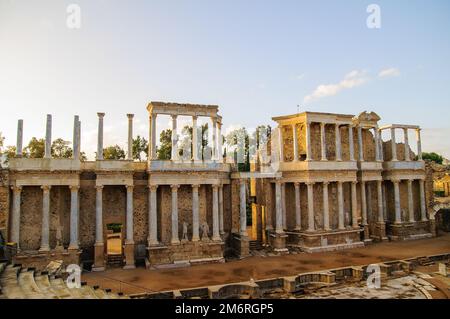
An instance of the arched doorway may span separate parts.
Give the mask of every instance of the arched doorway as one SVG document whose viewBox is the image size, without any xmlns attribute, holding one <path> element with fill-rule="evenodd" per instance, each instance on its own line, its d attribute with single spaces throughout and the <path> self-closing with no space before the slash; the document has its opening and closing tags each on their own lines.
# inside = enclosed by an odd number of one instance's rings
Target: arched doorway
<svg viewBox="0 0 450 319">
<path fill-rule="evenodd" d="M 123 228 L 123 225 L 119 223 L 111 223 L 106 225 L 107 230 L 106 233 L 106 247 L 107 261 L 109 266 L 122 266 L 123 262 L 123 236 L 122 232 Z"/>
</svg>

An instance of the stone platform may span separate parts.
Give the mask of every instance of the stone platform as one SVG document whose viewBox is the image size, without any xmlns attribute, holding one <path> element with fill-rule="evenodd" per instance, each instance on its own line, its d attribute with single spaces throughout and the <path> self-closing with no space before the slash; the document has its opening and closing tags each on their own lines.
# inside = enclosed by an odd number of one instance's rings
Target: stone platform
<svg viewBox="0 0 450 319">
<path fill-rule="evenodd" d="M 389 239 L 392 241 L 413 240 L 418 239 L 429 238 L 433 237 L 433 236 L 430 230 L 430 221 L 419 221 L 417 222 L 410 222 L 394 223 L 390 223 L 386 224 L 386 227 Z"/>
</svg>

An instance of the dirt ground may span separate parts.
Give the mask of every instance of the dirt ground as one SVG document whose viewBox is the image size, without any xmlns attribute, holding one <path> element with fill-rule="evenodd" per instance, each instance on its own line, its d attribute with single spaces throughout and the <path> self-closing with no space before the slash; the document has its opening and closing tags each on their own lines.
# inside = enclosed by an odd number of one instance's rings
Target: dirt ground
<svg viewBox="0 0 450 319">
<path fill-rule="evenodd" d="M 98 285 L 103 288 L 109 288 L 116 292 L 122 292 L 126 294 L 171 290 L 246 281 L 252 278 L 256 280 L 284 276 L 295 275 L 301 273 L 353 265 L 367 265 L 367 264 L 450 252 L 450 233 L 435 238 L 412 241 L 379 243 L 360 248 L 330 252 L 310 254 L 303 253 L 283 256 L 263 257 L 252 257 L 220 264 L 208 264 L 179 268 L 148 270 L 144 268 L 137 268 L 132 270 L 112 269 L 97 273 L 84 273 L 81 279 L 91 285 Z"/>
</svg>

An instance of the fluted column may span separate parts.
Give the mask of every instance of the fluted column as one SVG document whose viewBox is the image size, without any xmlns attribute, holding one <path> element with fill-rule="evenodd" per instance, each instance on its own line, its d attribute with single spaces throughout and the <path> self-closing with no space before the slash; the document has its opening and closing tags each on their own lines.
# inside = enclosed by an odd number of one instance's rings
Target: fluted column
<svg viewBox="0 0 450 319">
<path fill-rule="evenodd" d="M 359 125 L 357 129 L 358 135 L 358 141 L 359 157 L 359 161 L 364 161 L 364 157 L 363 142 L 362 131 L 362 127 L 360 126 Z"/>
<path fill-rule="evenodd" d="M 222 183 L 219 187 L 219 226 L 219 230 L 220 234 L 224 234 L 224 219 L 223 212 L 224 214 L 223 207 L 223 185 Z"/>
<path fill-rule="evenodd" d="M 75 185 L 71 186 L 70 185 L 71 196 L 70 219 L 70 240 L 69 249 L 73 249 L 75 250 L 79 248 L 79 242 L 78 238 L 79 230 L 79 205 L 78 196 L 79 186 Z"/>
<path fill-rule="evenodd" d="M 404 128 L 404 148 L 405 160 L 407 161 L 411 161 L 410 154 L 409 144 L 408 129 L 406 128 Z"/>
<path fill-rule="evenodd" d="M 421 179 L 419 180 L 420 194 L 420 198 L 421 216 L 421 220 L 423 221 L 427 221 L 426 202 L 425 190 L 424 181 L 425 180 Z"/>
<path fill-rule="evenodd" d="M 307 122 L 306 125 L 305 132 L 306 130 L 306 161 L 311 161 L 312 159 L 312 153 L 311 134 L 311 123 Z"/>
<path fill-rule="evenodd" d="M 353 130 L 352 125 L 349 125 L 349 145 L 350 161 L 355 161 L 354 148 Z"/>
<path fill-rule="evenodd" d="M 395 223 L 401 223 L 401 214 L 400 195 L 399 186 L 400 180 L 392 180 L 392 182 L 394 186 L 394 194 L 395 212 Z"/>
<path fill-rule="evenodd" d="M 247 231 L 247 224 L 246 203 L 246 180 L 241 178 L 240 183 L 240 235 L 245 237 L 248 236 Z"/>
<path fill-rule="evenodd" d="M 415 221 L 414 216 L 414 209 L 413 198 L 412 187 L 412 183 L 413 181 L 409 179 L 408 181 L 407 179 L 407 183 L 408 201 L 408 206 L 409 222 L 413 222 Z"/>
<path fill-rule="evenodd" d="M 171 145 L 171 160 L 174 161 L 178 160 L 178 144 L 177 125 L 177 115 L 172 115 L 172 126 Z"/>
<path fill-rule="evenodd" d="M 286 206 L 286 183 L 283 183 L 281 187 L 283 188 L 281 188 L 282 194 L 281 192 L 282 198 L 282 209 L 283 227 L 285 229 L 287 229 L 287 220 L 286 213 L 287 215 Z"/>
<path fill-rule="evenodd" d="M 199 236 L 199 193 L 198 193 L 200 185 L 194 184 L 192 186 L 192 202 L 193 216 L 192 218 L 193 222 L 192 229 L 193 233 L 192 237 L 192 241 L 199 241 L 200 237 Z"/>
<path fill-rule="evenodd" d="M 212 204 L 213 229 L 213 233 L 212 240 L 215 241 L 221 241 L 221 239 L 219 229 L 219 200 L 218 196 L 219 190 L 219 185 L 212 185 L 213 205 Z"/>
<path fill-rule="evenodd" d="M 177 244 L 179 243 L 178 224 L 178 191 L 179 185 L 171 185 L 172 193 L 172 212 L 171 219 L 172 225 L 171 240 L 171 244 Z"/>
<path fill-rule="evenodd" d="M 276 180 L 275 185 L 275 195 L 276 217 L 275 222 L 276 220 L 276 233 L 283 233 L 283 224 L 282 211 L 282 207 L 281 184 L 282 184 L 280 180 Z"/>
<path fill-rule="evenodd" d="M 127 159 L 129 160 L 133 160 L 133 120 L 134 114 L 127 114 L 128 120 L 128 145 Z"/>
<path fill-rule="evenodd" d="M 213 126 L 212 133 L 212 144 L 213 142 L 212 149 L 212 160 L 217 160 L 217 118 L 213 116 L 212 121 Z"/>
<path fill-rule="evenodd" d="M 326 132 L 325 128 L 326 123 L 322 122 L 320 123 L 321 139 L 321 160 L 323 161 L 327 161 L 326 148 Z"/>
<path fill-rule="evenodd" d="M 329 201 L 328 188 L 329 182 L 323 182 L 323 216 L 324 230 L 328 231 L 331 230 L 329 216 Z"/>
<path fill-rule="evenodd" d="M 300 193 L 300 184 L 299 182 L 295 182 L 294 184 L 295 192 L 295 207 L 296 225 L 295 230 L 301 230 L 301 212 Z"/>
<path fill-rule="evenodd" d="M 133 201 L 133 191 L 134 187 L 131 185 L 127 185 L 126 187 L 127 191 L 126 204 L 127 209 L 126 212 L 126 243 L 129 244 L 133 244 L 134 242 L 133 233 L 134 235 L 134 230 L 133 213 L 134 211 L 133 206 L 134 208 Z"/>
<path fill-rule="evenodd" d="M 366 191 L 365 184 L 366 186 L 366 182 L 365 181 L 361 181 L 360 185 L 361 195 L 361 206 L 362 222 L 363 226 L 367 225 L 368 224 L 367 211 Z"/>
<path fill-rule="evenodd" d="M 11 241 L 17 244 L 17 248 L 19 249 L 20 235 L 20 231 L 21 207 L 21 195 L 22 187 L 20 186 L 13 186 L 11 188 L 13 192 L 12 214 L 11 229 Z"/>
<path fill-rule="evenodd" d="M 43 191 L 43 197 L 42 218 L 41 241 L 41 245 L 39 251 L 48 251 L 50 250 L 49 241 L 49 234 L 50 228 L 49 224 L 50 206 L 50 190 L 51 186 L 47 185 L 44 185 L 40 187 Z"/>
<path fill-rule="evenodd" d="M 421 138 L 420 129 L 416 129 L 417 148 L 417 152 L 418 160 L 422 161 L 422 155 Z"/>
<path fill-rule="evenodd" d="M 391 143 L 392 153 L 392 157 L 391 161 L 398 161 L 397 156 L 396 141 L 395 128 L 391 128 Z"/>
<path fill-rule="evenodd" d="M 103 186 L 96 186 L 96 238 L 96 244 L 103 244 L 104 241 L 103 236 L 103 195 L 102 197 Z"/>
<path fill-rule="evenodd" d="M 157 191 L 158 185 L 150 185 L 149 188 L 150 193 L 149 194 L 149 235 L 148 242 L 149 246 L 153 246 L 158 245 L 157 232 Z"/>
<path fill-rule="evenodd" d="M 197 120 L 197 116 L 192 116 L 192 158 L 194 161 L 198 161 L 199 160 L 198 151 L 198 135 Z"/>
<path fill-rule="evenodd" d="M 341 143 L 340 128 L 339 124 L 336 123 L 335 126 L 335 145 L 336 143 L 335 149 L 336 157 L 336 161 L 342 161 Z"/>
<path fill-rule="evenodd" d="M 338 196 L 338 229 L 342 230 L 345 229 L 344 218 L 344 207 L 343 188 L 343 182 L 339 181 L 337 182 Z"/>
<path fill-rule="evenodd" d="M 22 157 L 23 153 L 23 120 L 21 119 L 18 120 L 17 132 L 16 151 L 16 157 Z"/>
<path fill-rule="evenodd" d="M 351 182 L 351 195 L 352 215 L 352 227 L 355 228 L 359 228 L 357 214 L 357 183 L 358 182 L 355 181 Z"/>
<path fill-rule="evenodd" d="M 97 150 L 97 154 L 96 159 L 99 160 L 103 160 L 103 119 L 105 115 L 105 113 L 97 113 L 98 117 L 98 133 Z"/>
<path fill-rule="evenodd" d="M 306 183 L 307 187 L 308 207 L 308 231 L 312 231 L 311 232 L 315 230 L 314 219 L 314 197 L 313 192 L 314 182 L 308 182 Z"/>
<path fill-rule="evenodd" d="M 374 128 L 374 133 L 375 151 L 375 160 L 377 161 L 381 161 L 381 147 L 380 143 L 379 132 L 377 127 Z"/>
<path fill-rule="evenodd" d="M 293 138 L 293 145 L 294 157 L 293 161 L 296 162 L 298 161 L 298 141 L 296 128 L 296 124 L 292 124 Z"/>
</svg>

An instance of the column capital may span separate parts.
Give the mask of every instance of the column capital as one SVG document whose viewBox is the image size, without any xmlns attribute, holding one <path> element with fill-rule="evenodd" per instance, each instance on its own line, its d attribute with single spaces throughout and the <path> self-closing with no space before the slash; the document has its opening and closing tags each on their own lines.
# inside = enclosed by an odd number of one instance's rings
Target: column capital
<svg viewBox="0 0 450 319">
<path fill-rule="evenodd" d="M 324 181 L 323 184 L 323 186 L 327 186 L 331 183 L 328 181 Z"/>
<path fill-rule="evenodd" d="M 181 186 L 177 184 L 172 184 L 174 185 L 170 185 L 170 186 L 172 190 L 172 192 L 177 192 L 179 187 Z"/>
<path fill-rule="evenodd" d="M 45 191 L 49 191 L 51 189 L 51 185 L 41 185 L 40 189 L 41 188 L 45 193 Z"/>
<path fill-rule="evenodd" d="M 128 192 L 129 191 L 133 191 L 134 187 L 134 185 L 125 185 L 125 186 Z"/>
<path fill-rule="evenodd" d="M 247 183 L 247 179 L 243 178 L 241 178 L 240 180 L 239 178 L 239 182 L 242 186 L 242 184 L 246 184 Z"/>
<path fill-rule="evenodd" d="M 11 186 L 11 190 L 15 192 L 19 192 L 19 194 L 22 190 L 22 186 Z"/>
<path fill-rule="evenodd" d="M 179 115 L 173 114 L 171 116 L 172 120 L 176 120 L 178 116 Z"/>
<path fill-rule="evenodd" d="M 341 185 L 345 182 L 343 181 L 337 181 L 335 182 L 339 185 Z"/>
<path fill-rule="evenodd" d="M 398 178 L 391 178 L 391 182 L 395 184 L 397 184 L 401 182 L 402 181 Z"/>
<path fill-rule="evenodd" d="M 197 191 L 200 187 L 200 184 L 193 184 L 191 185 L 193 189 L 197 189 Z"/>
<path fill-rule="evenodd" d="M 216 116 L 212 116 L 211 119 L 214 125 L 217 124 L 217 117 Z"/>
<path fill-rule="evenodd" d="M 103 118 L 105 115 L 106 114 L 102 112 L 98 112 L 97 114 L 99 118 Z"/>
<path fill-rule="evenodd" d="M 129 120 L 133 119 L 134 115 L 135 114 L 129 114 L 131 113 L 127 114 L 128 119 L 131 119 Z"/>
<path fill-rule="evenodd" d="M 280 185 L 284 183 L 280 178 L 276 178 L 275 180 L 275 184 L 279 184 Z"/>
<path fill-rule="evenodd" d="M 69 187 L 71 191 L 78 191 L 80 187 L 79 185 L 70 185 Z"/>
<path fill-rule="evenodd" d="M 351 181 L 352 185 L 357 185 L 358 183 L 358 181 Z"/>
<path fill-rule="evenodd" d="M 300 182 L 294 182 L 294 186 L 297 187 L 301 186 L 300 185 Z"/>
<path fill-rule="evenodd" d="M 408 179 L 406 180 L 408 184 L 413 184 L 411 183 L 415 180 L 413 179 Z"/>
<path fill-rule="evenodd" d="M 313 186 L 315 183 L 316 182 L 308 181 L 305 183 L 307 186 Z"/>
<path fill-rule="evenodd" d="M 98 185 L 96 186 L 95 187 L 97 191 L 102 191 L 104 187 L 103 185 Z"/>
<path fill-rule="evenodd" d="M 148 187 L 151 192 L 156 192 L 158 187 L 158 185 L 149 185 Z"/>
<path fill-rule="evenodd" d="M 197 120 L 198 118 L 198 116 L 197 115 L 193 115 L 192 118 L 193 120 Z"/>
<path fill-rule="evenodd" d="M 325 122 L 319 122 L 319 123 L 321 127 L 324 127 L 328 124 Z"/>
<path fill-rule="evenodd" d="M 211 185 L 214 191 L 214 189 L 218 190 L 220 186 L 219 184 L 213 184 Z"/>
</svg>

